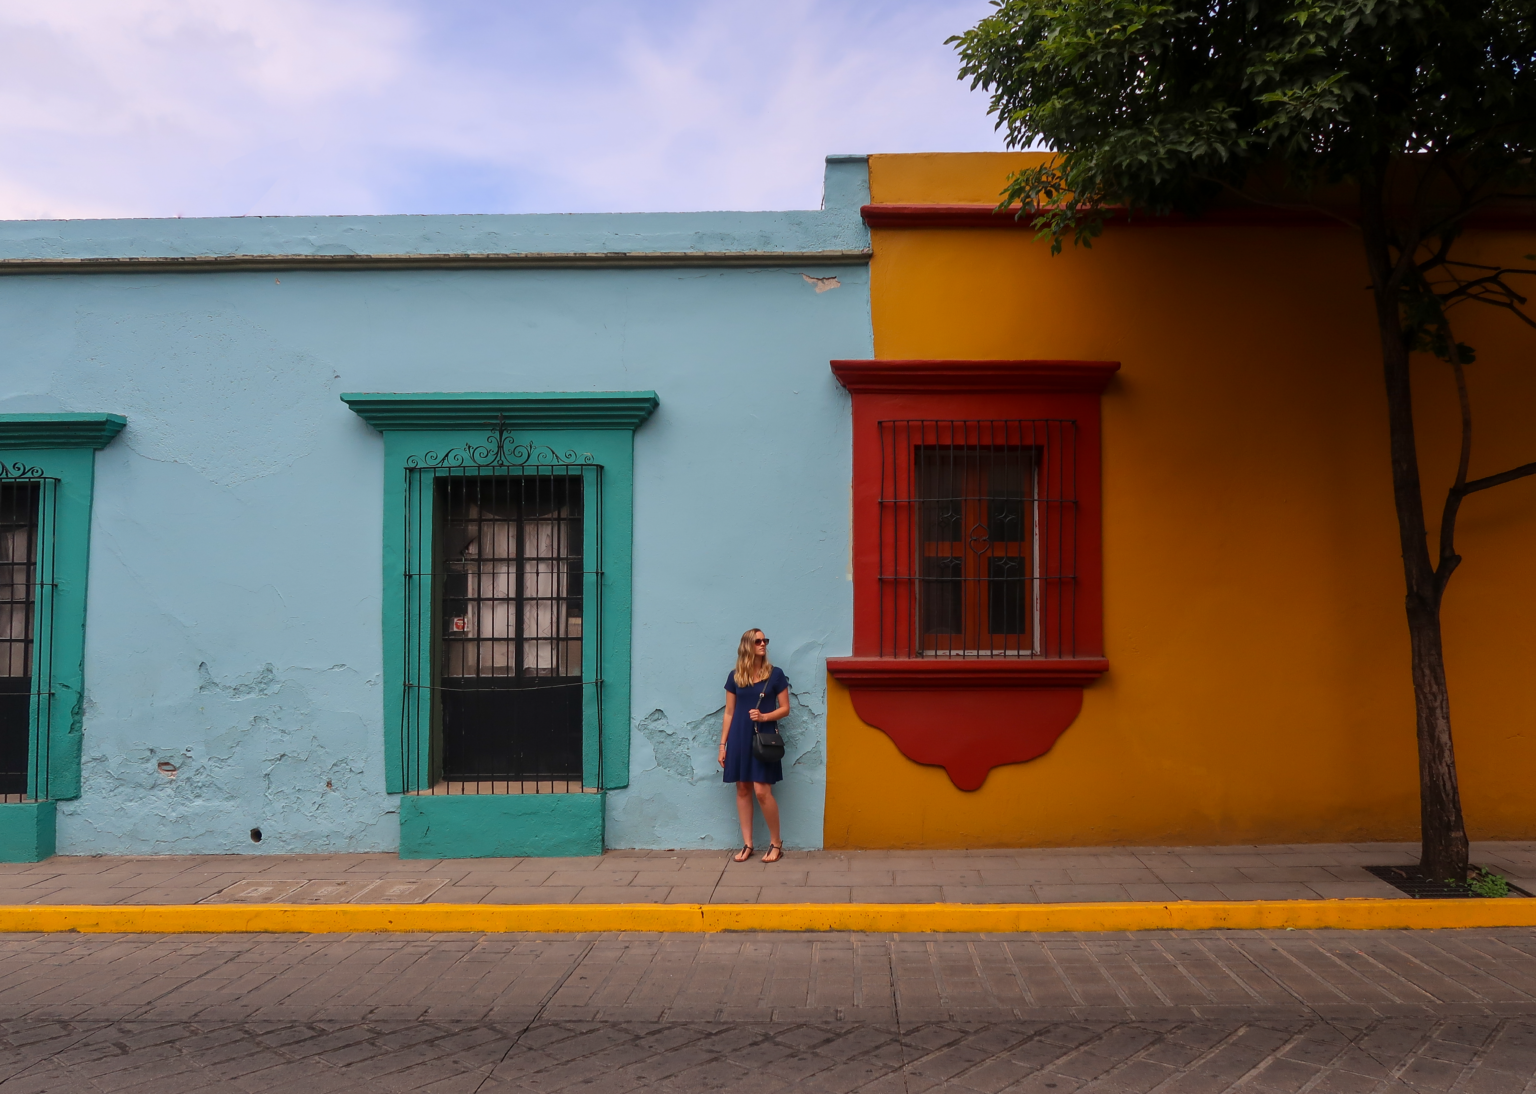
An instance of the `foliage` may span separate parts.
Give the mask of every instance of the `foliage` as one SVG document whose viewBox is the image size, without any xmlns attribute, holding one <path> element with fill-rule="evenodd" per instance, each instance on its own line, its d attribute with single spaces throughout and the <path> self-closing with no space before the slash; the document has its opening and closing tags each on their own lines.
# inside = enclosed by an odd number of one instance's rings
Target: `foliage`
<svg viewBox="0 0 1536 1094">
<path fill-rule="evenodd" d="M 1506 878 L 1483 867 L 1474 867 L 1468 878 L 1467 885 L 1475 895 L 1488 898 L 1500 898 L 1509 896 L 1511 891 L 1510 886 Z"/>
<path fill-rule="evenodd" d="M 1536 463 L 1470 480 L 1471 410 L 1464 370 L 1476 353 L 1452 334 L 1451 309 L 1470 301 L 1503 309 L 1535 328 L 1519 286 L 1536 268 L 1491 266 L 1459 260 L 1454 247 L 1470 218 L 1494 206 L 1529 205 L 1536 193 L 1536 0 L 993 0 L 994 13 L 955 39 L 963 77 L 992 93 L 991 106 L 1011 148 L 1044 147 L 1055 155 L 1010 177 L 999 208 L 1018 202 L 1058 253 L 1067 237 L 1088 247 L 1109 216 L 1201 215 L 1218 197 L 1311 208 L 1356 228 L 1369 268 L 1387 399 L 1394 497 L 1403 560 L 1419 741 L 1425 869 L 1433 876 L 1466 876 L 1468 846 L 1457 787 L 1439 617 L 1446 582 L 1462 560 L 1453 546 L 1458 506 L 1471 493 L 1536 473 Z M 1416 451 L 1409 360 L 1413 352 L 1433 354 L 1453 368 L 1463 424 L 1458 473 L 1443 505 L 1437 558 L 1431 558 Z M 1262 200 L 1255 181 L 1271 177 L 1285 184 L 1275 201 Z M 1353 196 L 1353 208 L 1318 195 L 1329 186 Z"/>
<path fill-rule="evenodd" d="M 991 104 L 1012 148 L 1044 143 L 1060 155 L 1013 178 L 1006 197 L 1040 213 L 1057 244 L 1070 231 L 1082 242 L 1098 232 L 1107 206 L 1148 213 L 1199 212 L 1220 190 L 1241 188 L 1254 167 L 1279 159 L 1301 189 L 1348 180 L 1382 179 L 1391 156 L 1422 154 L 1437 157 L 1435 167 L 1477 187 L 1480 201 L 1531 180 L 1530 153 L 1536 138 L 1536 0 L 1015 0 L 994 0 L 995 13 L 955 39 L 962 61 L 961 75 L 993 93 Z"/>
</svg>

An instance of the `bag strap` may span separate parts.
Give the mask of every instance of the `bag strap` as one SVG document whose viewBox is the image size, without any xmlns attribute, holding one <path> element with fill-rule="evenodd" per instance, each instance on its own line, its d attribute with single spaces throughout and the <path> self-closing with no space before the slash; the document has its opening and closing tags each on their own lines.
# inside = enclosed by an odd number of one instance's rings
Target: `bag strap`
<svg viewBox="0 0 1536 1094">
<path fill-rule="evenodd" d="M 766 713 L 761 710 L 761 703 L 766 696 L 768 688 L 772 680 L 772 669 L 763 683 L 763 688 L 754 706 L 761 713 Z M 756 722 L 751 722 L 754 735 L 760 731 L 759 728 L 760 723 Z"/>
</svg>

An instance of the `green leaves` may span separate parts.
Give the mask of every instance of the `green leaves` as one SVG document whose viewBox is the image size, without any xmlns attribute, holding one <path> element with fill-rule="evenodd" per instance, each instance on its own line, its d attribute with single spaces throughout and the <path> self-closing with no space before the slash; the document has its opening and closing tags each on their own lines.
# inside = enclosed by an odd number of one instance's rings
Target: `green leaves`
<svg viewBox="0 0 1536 1094">
<path fill-rule="evenodd" d="M 1536 0 L 1167 0 L 994 0 L 994 12 L 955 39 L 963 79 L 991 92 L 990 107 L 1012 148 L 1042 147 L 1058 153 L 1051 165 L 1011 177 L 1003 198 L 1036 215 L 1058 249 L 1066 236 L 1086 245 L 1109 207 L 1122 206 L 1136 213 L 1200 212 L 1221 192 L 1239 190 L 1256 166 L 1279 160 L 1299 190 L 1348 180 L 1386 192 L 1394 162 L 1416 155 L 1439 157 L 1434 167 L 1461 173 L 1444 195 L 1435 189 L 1409 212 L 1417 222 L 1397 225 L 1401 243 L 1412 247 L 1422 236 L 1416 225 L 1432 224 L 1463 196 L 1448 191 L 1479 187 L 1500 173 L 1500 187 L 1531 185 L 1531 154 L 1536 145 Z"/>
</svg>

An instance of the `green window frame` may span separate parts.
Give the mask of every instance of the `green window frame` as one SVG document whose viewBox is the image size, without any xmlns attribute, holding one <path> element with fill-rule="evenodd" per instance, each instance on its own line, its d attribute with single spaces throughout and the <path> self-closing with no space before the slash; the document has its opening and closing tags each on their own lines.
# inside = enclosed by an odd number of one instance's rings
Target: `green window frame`
<svg viewBox="0 0 1536 1094">
<path fill-rule="evenodd" d="M 0 803 L 0 861 L 38 861 L 55 853 L 55 802 L 80 797 L 84 690 L 84 657 L 90 532 L 96 450 L 103 448 L 127 425 L 124 416 L 100 413 L 0 414 L 0 484 L 37 483 L 38 505 L 35 562 L 29 580 L 32 590 L 32 666 L 29 705 L 27 790 L 23 801 Z"/>
<path fill-rule="evenodd" d="M 503 841 L 493 851 L 481 836 L 462 830 L 452 853 L 569 853 L 569 847 L 543 839 L 539 825 L 565 824 L 560 809 L 596 809 L 599 834 L 602 792 L 629 785 L 633 433 L 659 405 L 654 391 L 571 393 L 346 393 L 340 399 L 384 436 L 383 565 L 384 748 L 387 792 L 407 796 L 402 805 L 402 854 L 427 854 L 441 843 L 413 841 L 409 834 L 410 820 L 424 810 L 487 810 L 497 806 L 473 798 L 509 797 L 550 800 L 517 802 L 527 816 L 528 837 L 515 847 Z M 434 796 L 437 699 L 423 681 L 432 680 L 435 636 L 433 588 L 424 578 L 422 561 L 432 558 L 438 478 L 470 472 L 517 475 L 520 468 L 552 470 L 582 478 L 583 603 L 596 620 L 584 619 L 582 651 L 582 784 L 595 800 L 589 807 L 553 801 L 567 794 L 457 795 L 446 801 Z M 434 813 L 437 836 L 454 828 Z"/>
</svg>

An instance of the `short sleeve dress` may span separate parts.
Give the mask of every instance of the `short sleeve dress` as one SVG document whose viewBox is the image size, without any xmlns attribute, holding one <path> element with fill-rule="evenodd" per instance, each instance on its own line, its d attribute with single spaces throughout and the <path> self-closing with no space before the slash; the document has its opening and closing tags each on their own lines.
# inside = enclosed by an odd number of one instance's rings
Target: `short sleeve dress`
<svg viewBox="0 0 1536 1094">
<path fill-rule="evenodd" d="M 782 762 L 764 763 L 752 754 L 751 743 L 754 724 L 748 714 L 755 706 L 767 714 L 778 707 L 778 696 L 791 686 L 782 670 L 774 667 L 767 680 L 741 687 L 735 684 L 734 671 L 726 678 L 725 689 L 736 696 L 733 718 L 727 737 L 723 782 L 729 783 L 748 782 L 776 783 L 782 780 Z M 769 723 L 763 728 L 777 733 L 778 723 Z"/>
</svg>

